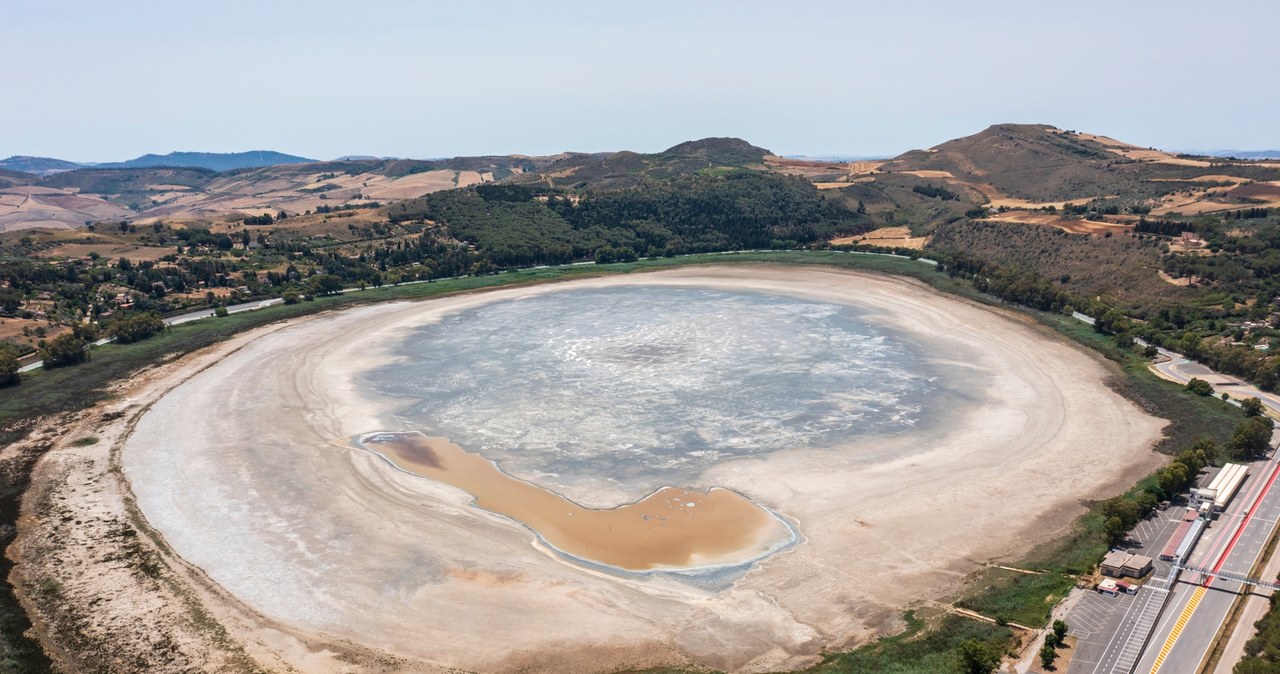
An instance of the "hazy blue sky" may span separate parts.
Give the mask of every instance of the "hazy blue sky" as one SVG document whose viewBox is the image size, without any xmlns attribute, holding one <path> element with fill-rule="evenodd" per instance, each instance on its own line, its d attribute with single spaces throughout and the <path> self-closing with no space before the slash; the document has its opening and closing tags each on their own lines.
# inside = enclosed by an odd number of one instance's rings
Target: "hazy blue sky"
<svg viewBox="0 0 1280 674">
<path fill-rule="evenodd" d="M 892 154 L 972 133 L 998 121 L 1041 122 L 1169 149 L 1280 148 L 1280 3 L 1267 1 L 1222 3 L 1170 1 L 1038 2 L 558 2 L 292 1 L 9 2 L 0 15 L 0 82 L 0 156 L 29 153 L 85 161 L 121 160 L 150 151 L 271 149 L 321 158 L 353 153 L 420 157 L 625 149 L 656 151 L 688 138 L 732 135 L 784 154 Z"/>
</svg>

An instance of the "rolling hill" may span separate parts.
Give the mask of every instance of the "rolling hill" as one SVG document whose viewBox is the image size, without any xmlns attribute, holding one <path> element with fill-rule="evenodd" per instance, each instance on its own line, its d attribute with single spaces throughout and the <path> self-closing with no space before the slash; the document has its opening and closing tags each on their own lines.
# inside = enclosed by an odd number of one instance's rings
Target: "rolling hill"
<svg viewBox="0 0 1280 674">
<path fill-rule="evenodd" d="M 844 163 L 847 174 L 832 179 L 834 188 L 841 182 L 884 182 L 891 175 L 906 175 L 946 185 L 991 208 L 1034 209 L 1052 205 L 1060 210 L 1066 202 L 1113 201 L 1121 206 L 1140 205 L 1157 214 L 1172 212 L 1209 212 L 1269 203 L 1270 185 L 1280 180 L 1280 162 L 1189 156 L 1140 147 L 1103 136 L 1062 130 L 1048 125 L 997 124 L 975 134 L 946 142 L 926 150 L 912 150 L 888 161 Z M 832 165 L 787 161 L 804 169 L 829 173 Z"/>
<path fill-rule="evenodd" d="M 769 151 L 737 138 L 706 138 L 678 144 L 660 153 L 646 154 L 624 151 L 605 153 L 569 155 L 535 173 L 520 177 L 517 182 L 526 183 L 539 182 L 553 187 L 607 189 L 625 188 L 686 175 L 721 170 L 745 169 L 754 170 L 764 169 L 764 158 L 772 155 Z"/>
<path fill-rule="evenodd" d="M 210 168 L 165 166 L 128 168 L 88 167 L 41 176 L 0 170 L 0 232 L 39 227 L 72 230 L 93 221 L 127 219 L 141 224 L 162 220 L 203 226 L 283 211 L 293 214 L 344 207 L 368 207 L 451 188 L 498 181 L 543 168 L 564 158 L 564 154 L 551 157 L 502 156 L 466 157 L 426 161 L 399 159 L 294 163 L 216 171 Z"/>
</svg>

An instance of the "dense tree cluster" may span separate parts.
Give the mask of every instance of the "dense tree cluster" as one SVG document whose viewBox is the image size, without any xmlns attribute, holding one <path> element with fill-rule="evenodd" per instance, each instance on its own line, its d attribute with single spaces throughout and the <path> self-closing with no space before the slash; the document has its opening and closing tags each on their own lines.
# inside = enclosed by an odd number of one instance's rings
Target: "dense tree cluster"
<svg viewBox="0 0 1280 674">
<path fill-rule="evenodd" d="M 52 369 L 87 362 L 90 358 L 86 342 L 71 333 L 65 333 L 48 342 L 44 348 L 40 350 L 39 354 L 45 369 Z"/>
<path fill-rule="evenodd" d="M 1271 213 L 1271 209 L 1259 207 L 1255 208 L 1242 209 L 1229 212 L 1226 217 L 1236 220 L 1245 219 L 1252 219 L 1267 218 Z"/>
<path fill-rule="evenodd" d="M 1023 268 L 1002 266 L 957 254 L 937 256 L 950 276 L 970 279 L 978 290 L 997 296 L 1004 300 L 1040 310 L 1057 312 L 1071 306 L 1083 306 L 1085 302 L 1074 299 L 1070 294 L 1035 272 Z"/>
<path fill-rule="evenodd" d="M 1269 598 L 1270 607 L 1269 612 L 1260 620 L 1254 623 L 1257 633 L 1245 644 L 1245 656 L 1234 668 L 1234 674 L 1274 674 L 1280 671 L 1280 593 L 1273 593 Z"/>
<path fill-rule="evenodd" d="M 106 325 L 106 334 L 117 342 L 122 343 L 130 343 L 146 339 L 165 330 L 167 326 L 158 314 L 151 312 L 143 312 L 115 317 Z"/>
<path fill-rule="evenodd" d="M 1166 236 L 1177 236 L 1183 232 L 1188 231 L 1195 231 L 1195 226 L 1191 223 L 1185 221 L 1162 219 L 1148 219 L 1142 216 L 1135 226 L 1135 232 L 1142 233 L 1156 234 Z"/>
<path fill-rule="evenodd" d="M 939 198 L 943 200 L 957 200 L 960 198 L 958 194 L 944 187 L 938 186 L 931 183 L 923 185 L 917 185 L 912 188 L 913 192 L 932 198 Z"/>
<path fill-rule="evenodd" d="M 1168 499 L 1188 489 L 1195 484 L 1199 473 L 1219 452 L 1212 441 L 1202 437 L 1188 450 L 1183 451 L 1171 462 L 1157 471 L 1155 486 L 1157 490 L 1150 493 L 1159 500 Z"/>
<path fill-rule="evenodd" d="M 21 382 L 21 375 L 19 372 L 19 364 L 17 358 L 19 354 L 18 349 L 12 345 L 0 341 L 0 388 L 3 388 L 16 385 Z"/>
<path fill-rule="evenodd" d="M 839 202 L 824 198 L 812 185 L 800 179 L 744 170 L 717 175 L 698 175 L 626 189 L 593 191 L 576 194 L 517 185 L 483 185 L 471 190 L 441 192 L 391 206 L 387 211 L 392 222 L 415 220 L 435 222 L 455 238 L 470 245 L 476 255 L 497 266 L 561 263 L 581 259 L 620 259 L 730 250 L 796 247 L 821 240 L 835 232 L 855 233 L 871 229 L 870 219 Z"/>
<path fill-rule="evenodd" d="M 1270 441 L 1273 433 L 1274 423 L 1268 416 L 1251 416 L 1238 425 L 1227 448 L 1227 455 L 1234 460 L 1252 460 L 1263 457 L 1270 448 Z"/>
</svg>

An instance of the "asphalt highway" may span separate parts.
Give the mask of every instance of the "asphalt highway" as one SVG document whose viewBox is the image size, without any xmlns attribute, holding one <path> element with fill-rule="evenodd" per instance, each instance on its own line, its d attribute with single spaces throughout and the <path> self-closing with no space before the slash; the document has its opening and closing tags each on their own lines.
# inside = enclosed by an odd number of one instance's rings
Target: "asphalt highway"
<svg viewBox="0 0 1280 674">
<path fill-rule="evenodd" d="M 1193 571 L 1183 571 L 1173 590 L 1173 594 L 1133 671 L 1143 674 L 1190 672 L 1199 671 L 1211 652 L 1219 634 L 1242 592 L 1241 583 L 1223 578 L 1216 578 Z M 1280 463 L 1271 460 L 1252 464 L 1248 481 L 1229 507 L 1206 531 L 1187 566 L 1248 575 L 1252 573 L 1280 517 L 1280 489 L 1274 488 L 1280 476 Z"/>
</svg>

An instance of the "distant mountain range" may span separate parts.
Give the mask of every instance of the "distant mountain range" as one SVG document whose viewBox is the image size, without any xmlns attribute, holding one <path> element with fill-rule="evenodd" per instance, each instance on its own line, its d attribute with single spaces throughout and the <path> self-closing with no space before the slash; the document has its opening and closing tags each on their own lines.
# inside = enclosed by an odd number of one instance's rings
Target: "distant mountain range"
<svg viewBox="0 0 1280 674">
<path fill-rule="evenodd" d="M 61 172 L 85 168 L 143 168 L 162 167 L 201 168 L 217 171 L 313 162 L 317 160 L 271 151 L 258 150 L 234 153 L 172 152 L 164 155 L 148 154 L 122 162 L 94 163 L 82 163 L 46 157 L 14 156 L 0 161 L 0 168 L 43 176 Z"/>
<path fill-rule="evenodd" d="M 98 164 L 94 168 L 146 168 L 164 166 L 198 168 L 220 171 L 244 168 L 256 168 L 279 165 L 315 162 L 317 160 L 271 151 L 258 150 L 235 153 L 173 152 L 164 155 L 148 154 L 123 162 Z"/>
<path fill-rule="evenodd" d="M 52 158 L 15 155 L 0 161 L 0 168 L 8 170 L 41 176 L 46 176 L 54 173 L 82 168 L 87 165 L 74 162 Z"/>
<path fill-rule="evenodd" d="M 267 150 L 256 150 L 236 153 L 172 152 L 163 155 L 149 154 L 125 161 L 100 163 L 71 161 L 55 158 L 16 155 L 0 161 L 0 170 L 14 171 L 44 177 L 61 172 L 88 168 L 105 169 L 152 168 L 158 167 L 201 168 L 220 172 L 230 170 L 318 162 L 314 159 Z M 1184 154 L 1251 160 L 1280 159 L 1280 150 L 1195 150 Z M 788 159 L 817 162 L 842 163 L 888 159 L 881 156 L 840 155 L 808 156 L 804 155 L 784 155 Z M 398 159 L 394 157 L 378 157 L 367 155 L 348 155 L 332 160 L 339 162 L 364 161 L 384 161 Z M 684 154 L 678 145 L 663 154 Z M 747 157 L 748 162 L 755 157 Z"/>
<path fill-rule="evenodd" d="M 420 160 L 377 158 L 353 155 L 334 161 L 317 161 L 270 151 L 224 154 L 187 152 L 145 156 L 125 162 L 90 165 L 40 157 L 13 157 L 0 161 L 0 232 L 36 227 L 74 229 L 91 222 L 164 220 L 202 226 L 250 215 L 325 213 L 342 207 L 370 208 L 439 191 L 494 182 L 595 193 L 634 188 L 662 189 L 673 181 L 760 171 L 786 174 L 817 184 L 825 196 L 875 215 L 908 212 L 924 226 L 967 216 L 978 206 L 1032 209 L 1101 200 L 1120 212 L 1133 204 L 1148 206 L 1151 214 L 1215 212 L 1243 208 L 1280 208 L 1280 166 L 1251 162 L 1244 157 L 1275 156 L 1278 152 L 1223 152 L 1240 160 L 1159 151 L 1098 135 L 1066 131 L 1042 124 L 997 124 L 981 132 L 885 160 L 830 156 L 787 159 L 739 138 L 706 138 L 680 143 L 658 153 L 629 152 L 565 153 L 535 157 L 519 155 Z M 1003 223 L 1057 221 L 1049 212 L 1002 213 Z M 1230 175 L 1232 188 L 1216 183 Z"/>
<path fill-rule="evenodd" d="M 1234 150 L 1213 150 L 1209 151 L 1189 152 L 1189 154 L 1196 154 L 1215 157 L 1233 157 L 1239 159 L 1248 159 L 1252 160 L 1269 159 L 1280 159 L 1280 150 L 1262 150 L 1256 151 Z"/>
</svg>

